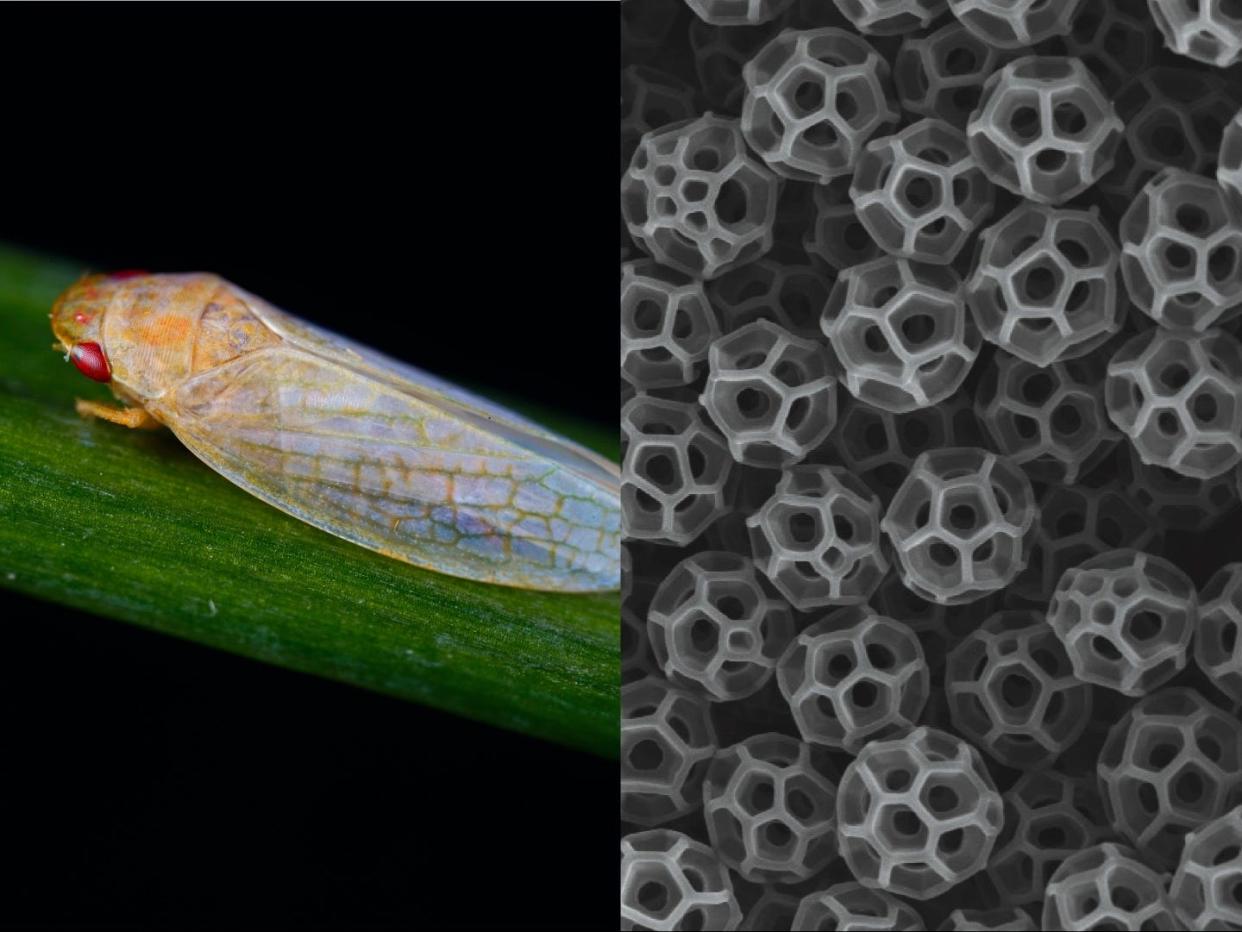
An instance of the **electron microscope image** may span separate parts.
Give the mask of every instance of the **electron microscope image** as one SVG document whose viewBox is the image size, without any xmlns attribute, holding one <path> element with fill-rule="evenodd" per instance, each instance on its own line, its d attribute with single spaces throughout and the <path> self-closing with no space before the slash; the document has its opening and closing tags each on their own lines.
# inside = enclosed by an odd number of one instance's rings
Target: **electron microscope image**
<svg viewBox="0 0 1242 932">
<path fill-rule="evenodd" d="M 621 0 L 619 213 L 623 550 L 620 753 L 621 928 L 639 930 L 1242 930 L 1242 0 Z"/>
</svg>

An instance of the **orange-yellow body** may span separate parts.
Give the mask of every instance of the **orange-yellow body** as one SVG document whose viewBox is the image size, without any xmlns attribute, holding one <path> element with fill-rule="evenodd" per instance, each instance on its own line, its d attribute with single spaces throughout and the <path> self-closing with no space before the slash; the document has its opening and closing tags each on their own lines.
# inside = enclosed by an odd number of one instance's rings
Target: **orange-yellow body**
<svg viewBox="0 0 1242 932">
<path fill-rule="evenodd" d="M 52 328 L 60 344 L 92 378 L 107 380 L 125 409 L 79 401 L 79 411 L 132 427 L 166 425 L 201 459 L 235 483 L 273 505 L 317 527 L 391 557 L 453 575 L 518 587 L 565 591 L 607 590 L 619 586 L 619 478 L 616 466 L 530 422 L 429 375 L 305 323 L 212 274 L 84 277 L 57 300 L 52 312 Z M 98 347 L 106 363 L 94 374 L 78 360 Z"/>
</svg>

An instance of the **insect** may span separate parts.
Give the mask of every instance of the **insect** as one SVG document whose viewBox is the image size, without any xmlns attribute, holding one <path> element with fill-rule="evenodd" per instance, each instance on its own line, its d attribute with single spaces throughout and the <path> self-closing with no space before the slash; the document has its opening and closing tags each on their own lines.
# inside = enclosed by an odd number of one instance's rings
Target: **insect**
<svg viewBox="0 0 1242 932">
<path fill-rule="evenodd" d="M 77 411 L 132 428 L 167 426 L 199 459 L 248 492 L 311 525 L 390 557 L 450 575 L 522 588 L 559 591 L 609 590 L 619 587 L 619 470 L 615 465 L 511 412 L 403 363 L 304 322 L 212 274 L 120 274 L 85 276 L 59 296 L 51 313 L 53 332 L 70 361 L 88 378 L 107 383 L 125 408 L 78 400 Z"/>
</svg>

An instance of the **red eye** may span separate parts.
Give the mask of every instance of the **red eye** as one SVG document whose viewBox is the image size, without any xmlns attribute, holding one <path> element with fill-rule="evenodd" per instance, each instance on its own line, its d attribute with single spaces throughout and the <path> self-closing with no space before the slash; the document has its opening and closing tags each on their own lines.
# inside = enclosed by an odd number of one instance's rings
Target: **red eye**
<svg viewBox="0 0 1242 932">
<path fill-rule="evenodd" d="M 111 378 L 110 367 L 101 347 L 95 341 L 76 344 L 70 352 L 70 359 L 77 368 L 90 379 L 101 382 L 108 382 Z"/>
<path fill-rule="evenodd" d="M 142 277 L 150 275 L 149 271 L 138 269 L 129 269 L 127 270 L 121 270 L 109 273 L 108 278 L 115 280 L 121 280 L 138 277 Z"/>
</svg>

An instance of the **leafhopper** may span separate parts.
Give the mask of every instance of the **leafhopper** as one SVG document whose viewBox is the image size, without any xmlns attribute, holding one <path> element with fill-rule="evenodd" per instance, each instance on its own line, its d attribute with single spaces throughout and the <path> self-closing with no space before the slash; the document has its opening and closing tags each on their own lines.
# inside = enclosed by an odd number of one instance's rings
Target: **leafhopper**
<svg viewBox="0 0 1242 932">
<path fill-rule="evenodd" d="M 202 461 L 247 492 L 311 525 L 392 558 L 450 575 L 520 588 L 570 592 L 619 588 L 619 469 L 612 463 L 530 421 L 411 366 L 306 323 L 213 274 L 120 274 L 86 276 L 60 295 L 51 312 L 53 334 L 81 373 L 109 385 L 123 407 L 79 400 L 78 412 L 134 428 L 166 426 Z"/>
</svg>

